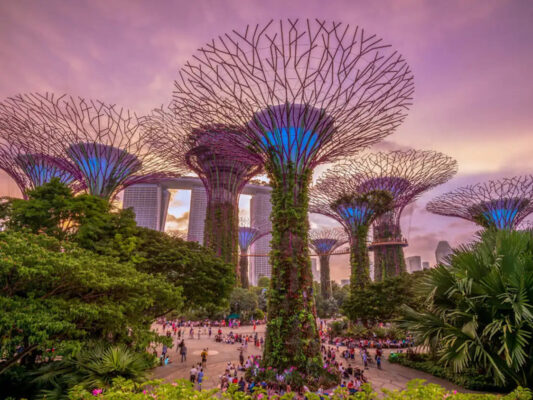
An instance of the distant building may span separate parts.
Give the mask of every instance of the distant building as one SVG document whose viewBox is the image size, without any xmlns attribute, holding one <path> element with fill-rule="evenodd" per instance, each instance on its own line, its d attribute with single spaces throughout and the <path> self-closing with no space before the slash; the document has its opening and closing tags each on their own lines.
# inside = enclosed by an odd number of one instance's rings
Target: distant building
<svg viewBox="0 0 533 400">
<path fill-rule="evenodd" d="M 198 242 L 199 244 L 203 244 L 205 219 L 207 206 L 207 193 L 203 185 L 196 185 L 191 188 L 190 210 L 189 213 L 188 229 L 187 240 Z"/>
<path fill-rule="evenodd" d="M 422 263 L 422 269 L 425 270 L 429 269 L 430 267 L 429 262 L 425 261 L 423 262 Z"/>
<path fill-rule="evenodd" d="M 250 214 L 251 226 L 264 230 L 271 230 L 271 226 L 270 215 L 272 211 L 272 205 L 270 199 L 270 193 L 271 191 L 269 187 L 262 187 L 258 186 L 250 201 Z M 250 257 L 250 266 L 251 284 L 256 285 L 260 276 L 271 277 L 271 268 L 269 260 L 270 246 L 270 242 L 272 239 L 272 234 L 267 234 L 256 241 L 250 248 L 250 254 L 255 255 L 254 257 Z"/>
<path fill-rule="evenodd" d="M 164 230 L 170 197 L 169 191 L 164 187 L 158 184 L 138 184 L 129 187 L 124 190 L 123 205 L 123 209 L 133 208 L 136 216 L 137 225 L 147 228 L 160 231 Z"/>
<path fill-rule="evenodd" d="M 406 260 L 406 266 L 407 272 L 411 273 L 413 272 L 422 270 L 421 256 L 413 256 L 411 257 L 407 257 Z"/>
<path fill-rule="evenodd" d="M 447 241 L 439 241 L 435 252 L 436 260 L 437 265 L 444 262 L 448 256 L 452 254 L 454 252 L 453 251 L 450 245 Z"/>
<path fill-rule="evenodd" d="M 321 280 L 320 273 L 318 266 L 317 257 L 311 257 L 311 267 L 313 279 L 314 282 L 320 283 Z"/>
</svg>

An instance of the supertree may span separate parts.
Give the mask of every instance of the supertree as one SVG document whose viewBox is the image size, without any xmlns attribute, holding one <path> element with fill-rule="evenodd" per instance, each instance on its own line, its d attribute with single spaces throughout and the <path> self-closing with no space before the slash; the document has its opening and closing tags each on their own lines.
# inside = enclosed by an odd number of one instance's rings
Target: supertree
<svg viewBox="0 0 533 400">
<path fill-rule="evenodd" d="M 465 186 L 439 196 L 427 204 L 426 209 L 430 212 L 440 215 L 458 217 L 475 223 L 485 228 L 494 229 L 505 229 L 514 230 L 527 216 L 533 212 L 533 175 L 527 175 L 490 181 L 473 185 Z"/>
<path fill-rule="evenodd" d="M 308 189 L 313 169 L 318 165 L 353 153 L 380 140 L 392 132 L 404 119 L 412 98 L 413 86 L 412 75 L 404 59 L 381 40 L 359 28 L 333 22 L 289 20 L 269 23 L 224 34 L 207 44 L 181 69 L 175 88 L 172 107 L 183 125 L 194 129 L 213 124 L 245 126 L 244 135 L 237 141 L 226 135 L 228 142 L 232 141 L 234 158 L 253 152 L 261 158 L 272 185 L 272 243 L 271 260 L 272 270 L 264 360 L 265 365 L 275 368 L 296 367 L 305 372 L 321 370 L 320 345 L 314 314 L 311 267 L 308 244 Z"/>
<path fill-rule="evenodd" d="M 252 153 L 236 156 L 232 154 L 230 149 L 226 149 L 228 136 L 237 140 L 243 135 L 241 128 L 217 124 L 187 131 L 182 129 L 174 115 L 161 108 L 155 110 L 143 120 L 143 124 L 150 132 L 151 139 L 158 151 L 169 163 L 177 166 L 186 165 L 199 176 L 203 183 L 207 194 L 207 202 L 206 217 L 204 227 L 204 246 L 210 248 L 225 261 L 235 266 L 236 282 L 240 281 L 238 261 L 238 205 L 239 197 L 246 183 L 253 177 L 262 171 L 260 158 Z"/>
<path fill-rule="evenodd" d="M 450 179 L 457 172 L 457 164 L 455 160 L 439 152 L 408 150 L 400 151 L 369 153 L 364 156 L 350 159 L 337 165 L 325 173 L 317 185 L 317 197 L 312 209 L 338 219 L 350 234 L 352 274 L 351 285 L 353 290 L 369 281 L 369 262 L 366 242 L 370 225 L 374 223 L 374 240 L 370 247 L 374 252 L 374 280 L 381 280 L 385 276 L 394 276 L 406 269 L 402 248 L 408 244 L 402 237 L 399 220 L 404 208 L 424 192 Z M 329 202 L 329 209 L 320 206 Z"/>
<path fill-rule="evenodd" d="M 262 237 L 268 234 L 270 230 L 267 224 L 263 226 L 252 226 L 251 221 L 247 218 L 242 218 L 241 216 L 239 223 L 238 240 L 241 254 L 239 260 L 239 269 L 241 286 L 245 289 L 249 287 L 248 255 L 247 254 L 249 249 L 252 244 Z"/>
<path fill-rule="evenodd" d="M 330 267 L 329 262 L 331 254 L 343 244 L 347 242 L 347 237 L 344 231 L 338 228 L 323 228 L 321 229 L 311 230 L 309 234 L 309 244 L 312 250 L 316 253 L 319 258 L 320 268 L 320 273 L 321 293 L 324 298 L 330 298 L 332 293 L 331 292 Z"/>
<path fill-rule="evenodd" d="M 31 93 L 8 98 L 15 119 L 29 122 L 40 130 L 32 139 L 34 144 L 54 151 L 46 156 L 62 159 L 67 158 L 79 173 L 81 183 L 90 194 L 111 199 L 121 190 L 130 185 L 160 178 L 169 175 L 179 175 L 184 170 L 174 167 L 170 168 L 153 149 L 146 130 L 142 129 L 139 119 L 131 112 L 100 101 L 71 97 L 66 95 L 58 96 L 51 94 Z"/>
<path fill-rule="evenodd" d="M 366 285 L 370 281 L 369 268 L 369 259 L 367 245 L 367 236 L 371 224 L 379 215 L 393 208 L 393 197 L 388 191 L 382 191 L 380 187 L 374 188 L 368 186 L 362 192 L 361 183 L 366 181 L 366 177 L 362 175 L 351 175 L 349 170 L 343 171 L 339 167 L 329 170 L 321 177 L 311 191 L 310 204 L 310 212 L 325 215 L 334 219 L 342 225 L 349 239 L 351 272 L 350 277 L 350 292 L 353 293 Z"/>
<path fill-rule="evenodd" d="M 26 197 L 26 190 L 35 188 L 48 182 L 53 178 L 58 178 L 61 182 L 66 184 L 76 191 L 84 188 L 80 180 L 81 172 L 63 156 L 53 156 L 58 153 L 53 142 L 35 140 L 48 128 L 28 119 L 20 119 L 17 115 L 16 104 L 8 99 L 0 103 L 0 167 L 16 182 L 24 197 Z"/>
</svg>

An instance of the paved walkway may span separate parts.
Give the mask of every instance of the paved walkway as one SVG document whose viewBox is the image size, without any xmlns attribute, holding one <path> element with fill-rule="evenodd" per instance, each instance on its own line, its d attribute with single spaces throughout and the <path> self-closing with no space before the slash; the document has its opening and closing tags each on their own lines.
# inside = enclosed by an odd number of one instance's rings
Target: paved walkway
<svg viewBox="0 0 533 400">
<path fill-rule="evenodd" d="M 153 373 L 153 377 L 157 379 L 163 379 L 170 382 L 178 378 L 188 379 L 191 367 L 201 361 L 200 356 L 201 351 L 205 348 L 210 349 L 205 374 L 203 388 L 208 389 L 219 386 L 219 377 L 225 372 L 228 361 L 238 366 L 240 344 L 215 343 L 214 334 L 218 328 L 213 328 L 213 335 L 210 340 L 204 333 L 198 341 L 197 336 L 197 328 L 195 328 L 195 339 L 189 339 L 188 329 L 186 329 L 185 343 L 188 349 L 187 360 L 181 364 L 179 352 L 174 348 L 167 350 L 171 361 L 169 365 L 156 368 Z M 471 391 L 462 388 L 447 381 L 419 371 L 396 364 L 390 364 L 387 360 L 389 351 L 385 349 L 381 371 L 374 366 L 365 371 L 365 375 L 375 390 L 385 389 L 404 389 L 408 381 L 415 379 L 424 379 L 432 383 L 436 383 L 450 390 L 456 390 L 460 392 L 471 393 Z M 261 355 L 261 350 L 249 343 L 248 350 L 244 353 L 245 359 L 250 355 Z M 245 326 L 233 331 L 237 333 L 253 335 L 253 327 Z M 351 361 L 352 366 L 362 368 L 362 361 L 357 353 L 355 361 Z M 264 336 L 265 325 L 261 325 L 256 328 L 259 335 Z M 223 334 L 230 333 L 230 328 L 222 328 Z M 160 355 L 161 348 L 157 351 Z M 239 376 L 243 373 L 239 372 Z"/>
</svg>

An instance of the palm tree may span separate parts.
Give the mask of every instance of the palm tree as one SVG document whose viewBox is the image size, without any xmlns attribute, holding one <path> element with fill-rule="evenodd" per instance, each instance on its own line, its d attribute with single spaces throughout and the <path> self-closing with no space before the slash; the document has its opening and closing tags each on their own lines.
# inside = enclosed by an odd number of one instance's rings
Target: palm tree
<svg viewBox="0 0 533 400">
<path fill-rule="evenodd" d="M 113 346 L 97 345 L 73 355 L 47 365 L 39 369 L 36 381 L 52 389 L 42 390 L 41 397 L 51 400 L 68 399 L 67 393 L 70 388 L 79 385 L 88 390 L 99 388 L 109 387 L 114 379 L 120 377 L 137 382 L 145 380 L 149 369 L 153 366 L 145 354 L 136 352 L 121 345 Z"/>
<path fill-rule="evenodd" d="M 529 387 L 533 386 L 533 259 L 533 237 L 531 232 L 489 230 L 482 233 L 475 243 L 457 249 L 445 265 L 440 265 L 429 273 L 422 283 L 421 291 L 428 297 L 427 309 L 418 312 L 404 305 L 400 325 L 414 334 L 420 342 L 428 346 L 440 356 L 440 361 L 460 372 L 467 367 L 476 367 L 493 376 L 498 383 L 505 386 L 514 384 Z"/>
</svg>

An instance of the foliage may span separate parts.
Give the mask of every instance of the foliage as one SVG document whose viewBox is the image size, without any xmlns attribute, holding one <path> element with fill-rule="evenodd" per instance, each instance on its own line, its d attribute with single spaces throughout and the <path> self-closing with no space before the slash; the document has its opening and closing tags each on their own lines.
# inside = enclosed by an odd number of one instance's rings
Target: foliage
<svg viewBox="0 0 533 400">
<path fill-rule="evenodd" d="M 250 319 L 254 314 L 258 306 L 258 300 L 257 296 L 254 292 L 247 289 L 237 287 L 232 290 L 229 300 L 230 306 L 230 312 L 239 314 L 241 319 L 244 320 Z"/>
<path fill-rule="evenodd" d="M 58 361 L 49 363 L 38 370 L 36 381 L 49 387 L 41 392 L 41 397 L 51 400 L 66 398 L 68 390 L 75 386 L 88 390 L 110 387 L 114 379 L 119 378 L 127 379 L 137 383 L 146 381 L 147 373 L 154 365 L 155 360 L 149 354 L 141 352 L 135 352 L 121 345 L 113 346 L 99 344 L 85 348 L 72 355 L 67 356 Z"/>
<path fill-rule="evenodd" d="M 449 265 L 441 265 L 430 271 L 420 290 L 431 299 L 427 309 L 418 311 L 406 306 L 400 323 L 412 332 L 420 342 L 430 346 L 440 357 L 440 362 L 451 367 L 458 373 L 470 367 L 482 370 L 502 385 L 511 384 L 533 387 L 533 348 L 531 341 L 533 334 L 533 237 L 530 232 L 489 230 L 484 232 L 476 243 L 456 250 L 449 259 Z"/>
<path fill-rule="evenodd" d="M 72 243 L 60 242 L 53 237 L 15 232 L 1 232 L 0 237 L 0 309 L 0 322 L 1 350 L 0 373 L 19 361 L 25 364 L 33 364 L 37 356 L 46 357 L 51 355 L 51 349 L 56 349 L 55 354 L 66 355 L 79 348 L 90 339 L 100 339 L 115 343 L 127 343 L 143 348 L 151 341 L 159 339 L 149 328 L 154 318 L 170 310 L 182 308 L 181 291 L 165 281 L 162 277 L 139 272 L 131 264 L 118 262 L 113 258 L 99 255 L 81 248 Z"/>
<path fill-rule="evenodd" d="M 135 243 L 134 235 L 136 226 L 134 215 L 131 210 L 114 210 L 107 200 L 96 196 L 85 194 L 74 196 L 73 191 L 55 178 L 48 183 L 27 192 L 28 199 L 10 199 L 3 205 L 0 215 L 5 221 L 6 229 L 14 231 L 28 231 L 35 234 L 43 233 L 61 240 L 76 241 L 82 247 L 102 254 L 115 256 L 127 261 Z"/>
<path fill-rule="evenodd" d="M 327 298 L 322 297 L 320 294 L 315 297 L 316 304 L 317 316 L 320 318 L 330 318 L 335 316 L 338 314 L 339 308 L 337 301 L 333 297 Z"/>
<path fill-rule="evenodd" d="M 314 299 L 312 283 L 311 262 L 309 254 L 308 241 L 309 222 L 308 217 L 308 190 L 312 171 L 306 170 L 301 172 L 291 163 L 283 166 L 283 170 L 274 162 L 268 162 L 266 168 L 273 188 L 271 197 L 272 207 L 272 235 L 270 259 L 272 272 L 268 304 L 267 326 L 264 355 L 264 365 L 281 370 L 294 366 L 300 371 L 317 378 L 322 372 L 322 362 L 320 354 L 320 345 L 314 312 Z"/>
<path fill-rule="evenodd" d="M 467 389 L 483 391 L 493 391 L 502 392 L 510 388 L 504 388 L 495 384 L 493 378 L 474 368 L 466 368 L 460 373 L 455 372 L 452 368 L 439 364 L 438 359 L 433 358 L 427 354 L 392 353 L 389 358 L 389 362 L 396 363 L 425 372 L 437 377 L 445 379 Z"/>
<path fill-rule="evenodd" d="M 335 300 L 336 301 L 339 308 L 343 307 L 344 302 L 348 300 L 350 295 L 350 289 L 348 285 L 342 286 L 338 285 L 334 280 L 332 283 L 332 296 Z"/>
<path fill-rule="evenodd" d="M 233 272 L 237 278 L 237 270 L 239 249 L 238 246 L 238 207 L 236 202 L 214 202 L 210 199 L 207 205 L 205 222 L 204 227 L 204 245 L 225 262 L 232 265 L 234 269 Z"/>
<path fill-rule="evenodd" d="M 268 289 L 264 287 L 258 286 L 250 286 L 249 289 L 251 291 L 257 296 L 258 302 L 258 307 L 261 311 L 265 312 L 267 311 Z"/>
<path fill-rule="evenodd" d="M 361 320 L 365 325 L 372 326 L 379 322 L 387 322 L 400 315 L 402 304 L 407 304 L 416 309 L 420 308 L 423 304 L 425 300 L 423 296 L 417 294 L 416 289 L 425 275 L 425 271 L 419 271 L 412 274 L 403 274 L 397 277 L 389 278 L 382 281 L 372 282 L 363 288 L 353 293 L 349 299 L 344 302 L 343 309 L 344 314 L 349 317 L 351 321 Z"/>
<path fill-rule="evenodd" d="M 357 323 L 355 324 L 351 324 L 349 328 L 341 334 L 344 336 L 351 337 L 357 339 L 372 339 L 376 338 L 381 339 L 402 340 L 406 338 L 405 331 L 399 329 L 397 325 L 392 324 L 383 328 L 375 326 L 371 328 L 367 327 L 362 324 Z"/>
<path fill-rule="evenodd" d="M 167 281 L 183 288 L 183 295 L 189 307 L 200 308 L 206 308 L 209 315 L 225 307 L 234 283 L 234 267 L 225 263 L 220 259 L 195 242 L 188 242 L 176 237 L 172 237 L 164 233 L 144 228 L 138 228 L 138 244 L 136 248 L 136 267 L 142 271 L 165 276 Z"/>
<path fill-rule="evenodd" d="M 76 242 L 82 247 L 100 254 L 118 257 L 122 261 L 132 261 L 142 271 L 154 274 L 161 273 L 177 287 L 183 287 L 183 292 L 188 304 L 194 304 L 195 307 L 206 308 L 213 312 L 224 307 L 234 282 L 234 272 L 233 267 L 225 263 L 197 243 L 189 242 L 149 229 L 137 227 L 132 210 L 114 210 L 107 200 L 97 196 L 87 195 L 74 196 L 71 190 L 55 178 L 48 183 L 28 192 L 28 200 L 12 199 L 3 205 L 2 216 L 7 219 L 6 226 L 8 230 L 27 231 L 34 233 L 45 233 L 58 239 Z M 197 290 L 200 283 L 202 290 Z"/>
<path fill-rule="evenodd" d="M 332 321 L 329 325 L 333 337 L 340 336 L 343 332 L 348 326 L 347 321 L 345 320 L 335 320 L 337 321 Z"/>
<path fill-rule="evenodd" d="M 268 288 L 270 285 L 270 278 L 266 276 L 260 276 L 257 283 L 257 286 L 263 288 Z"/>
<path fill-rule="evenodd" d="M 237 391 L 235 385 L 230 386 L 229 390 L 221 393 L 218 389 L 198 391 L 193 388 L 193 384 L 187 381 L 179 380 L 173 383 L 161 383 L 161 381 L 154 381 L 146 382 L 141 385 L 118 378 L 111 389 L 106 389 L 103 393 L 95 392 L 95 395 L 81 388 L 72 391 L 69 397 L 70 400 L 151 400 L 155 398 L 170 400 L 187 400 L 191 399 L 204 400 L 215 398 L 226 400 L 253 400 L 267 397 L 262 389 L 255 389 L 253 396 Z M 328 398 L 332 400 L 374 400 L 378 397 L 385 400 L 497 400 L 532 400 L 531 390 L 520 388 L 507 395 L 503 396 L 487 394 L 476 394 L 451 392 L 436 384 L 427 384 L 422 380 L 413 380 L 408 383 L 406 389 L 393 391 L 385 390 L 381 396 L 373 391 L 369 384 L 363 385 L 362 390 L 354 395 L 349 395 L 346 389 L 338 389 Z M 294 393 L 289 393 L 282 396 L 275 396 L 270 399 L 288 400 L 296 398 Z M 313 393 L 307 393 L 305 397 L 309 400 L 320 400 L 320 395 Z"/>
</svg>

